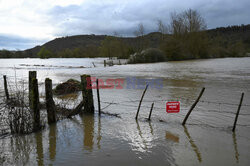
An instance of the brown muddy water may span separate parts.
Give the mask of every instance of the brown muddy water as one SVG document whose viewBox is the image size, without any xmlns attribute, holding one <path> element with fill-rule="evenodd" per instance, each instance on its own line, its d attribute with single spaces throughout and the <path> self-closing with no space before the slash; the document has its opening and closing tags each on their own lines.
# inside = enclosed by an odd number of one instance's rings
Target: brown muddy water
<svg viewBox="0 0 250 166">
<path fill-rule="evenodd" d="M 103 115 L 99 118 L 98 113 L 94 116 L 76 116 L 72 119 L 67 119 L 60 121 L 56 124 L 47 127 L 40 132 L 22 136 L 6 136 L 0 138 L 0 165 L 121 165 L 205 165 L 250 165 L 250 58 L 232 58 L 186 61 L 148 64 L 120 65 L 103 68 L 103 59 L 95 59 L 0 59 L 0 64 L 1 83 L 3 75 L 7 75 L 11 84 L 22 83 L 27 84 L 28 70 L 37 70 L 41 93 L 44 89 L 44 81 L 46 77 L 51 77 L 54 85 L 72 78 L 80 80 L 80 74 L 86 74 L 103 79 L 112 78 L 120 78 L 125 79 L 129 77 L 152 79 L 163 79 L 163 89 L 149 88 L 145 95 L 139 116 L 138 121 L 134 121 L 137 108 L 143 89 L 100 89 L 102 109 L 112 103 L 105 111 L 112 113 L 117 113 L 122 117 L 119 118 Z M 198 95 L 202 87 L 207 87 L 200 101 L 191 114 L 184 128 L 181 123 L 188 110 Z M 181 101 L 181 113 L 166 114 L 166 101 Z M 237 107 L 242 91 L 245 94 L 235 133 L 231 132 Z M 144 119 L 148 117 L 151 103 L 155 101 L 155 105 L 150 122 Z M 97 109 L 96 93 L 94 89 L 95 108 Z M 1 86 L 1 97 L 4 86 Z M 93 68 L 92 61 L 97 67 Z M 16 90 L 13 85 L 11 91 Z"/>
</svg>

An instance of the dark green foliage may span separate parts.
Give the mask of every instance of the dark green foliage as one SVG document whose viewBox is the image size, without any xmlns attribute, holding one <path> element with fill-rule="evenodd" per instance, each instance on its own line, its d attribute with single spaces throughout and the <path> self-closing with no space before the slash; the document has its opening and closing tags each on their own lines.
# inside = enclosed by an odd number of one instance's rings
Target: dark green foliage
<svg viewBox="0 0 250 166">
<path fill-rule="evenodd" d="M 145 49 L 150 48 L 158 48 L 162 50 L 166 56 L 166 60 L 181 60 L 190 59 L 207 58 L 230 57 L 238 57 L 245 56 L 246 52 L 250 53 L 250 25 L 241 25 L 239 26 L 233 26 L 222 28 L 218 28 L 210 30 L 202 30 L 197 32 L 186 26 L 180 35 L 172 34 L 166 34 L 164 35 L 158 32 L 154 32 L 143 36 L 143 48 Z M 139 36 L 134 38 L 130 37 L 114 37 L 102 35 L 77 35 L 79 36 L 74 36 L 58 38 L 47 43 L 42 46 L 38 46 L 24 51 L 16 51 L 0 50 L 0 58 L 38 58 L 38 52 L 46 52 L 41 55 L 41 58 L 84 58 L 88 57 L 92 58 L 97 57 L 108 57 L 129 58 L 129 55 L 141 51 L 142 38 Z M 186 14 L 192 14 L 192 11 L 188 10 Z M 49 50 L 50 53 L 45 53 Z"/>
<path fill-rule="evenodd" d="M 44 59 L 50 58 L 54 56 L 53 55 L 52 52 L 44 47 L 42 47 L 38 53 L 39 54 L 37 54 L 39 58 Z"/>
<path fill-rule="evenodd" d="M 173 34 L 171 36 L 162 41 L 162 43 L 160 47 L 165 53 L 168 60 L 182 60 L 191 59 L 208 58 L 208 45 L 207 43 L 208 39 L 206 34 L 204 30 L 206 26 L 204 19 L 201 16 L 197 11 L 190 9 L 183 12 L 176 14 L 176 13 L 171 16 L 170 30 Z"/>
<path fill-rule="evenodd" d="M 182 45 L 182 43 L 177 40 L 173 38 L 167 38 L 169 39 L 165 39 L 164 42 L 163 41 L 160 47 L 161 49 L 165 54 L 166 58 L 166 60 L 172 61 L 170 60 L 181 60 L 186 59 L 185 56 L 185 54 L 183 54 Z"/>
<path fill-rule="evenodd" d="M 118 38 L 112 36 L 108 36 L 101 42 L 101 46 L 99 48 L 100 53 L 100 57 L 107 57 L 112 58 L 110 57 L 127 58 L 130 54 L 132 49 L 127 46 L 123 41 Z"/>
<path fill-rule="evenodd" d="M 0 51 L 0 57 L 3 58 L 11 58 L 13 54 L 12 52 L 4 49 Z"/>
</svg>

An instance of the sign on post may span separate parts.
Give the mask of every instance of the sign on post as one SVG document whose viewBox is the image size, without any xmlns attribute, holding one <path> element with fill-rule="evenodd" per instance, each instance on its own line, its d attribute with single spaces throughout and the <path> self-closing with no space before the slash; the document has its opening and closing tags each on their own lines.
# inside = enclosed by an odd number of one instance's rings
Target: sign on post
<svg viewBox="0 0 250 166">
<path fill-rule="evenodd" d="M 166 112 L 169 113 L 179 113 L 180 109 L 180 102 L 178 101 L 170 101 L 172 102 L 167 102 L 166 105 Z"/>
</svg>

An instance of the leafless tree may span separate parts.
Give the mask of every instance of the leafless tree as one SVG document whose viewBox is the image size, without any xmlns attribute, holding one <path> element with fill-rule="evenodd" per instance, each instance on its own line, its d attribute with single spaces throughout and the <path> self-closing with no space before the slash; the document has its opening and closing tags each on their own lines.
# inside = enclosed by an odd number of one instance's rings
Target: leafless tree
<svg viewBox="0 0 250 166">
<path fill-rule="evenodd" d="M 165 26 L 162 21 L 163 20 L 158 19 L 160 20 L 157 20 L 158 29 L 158 33 L 159 32 L 163 34 L 165 34 Z"/>
<path fill-rule="evenodd" d="M 141 36 L 142 37 L 143 37 L 145 33 L 145 29 L 143 24 L 141 22 L 140 25 L 139 23 L 136 31 L 134 31 L 134 35 L 137 37 Z"/>
<path fill-rule="evenodd" d="M 167 32 L 168 34 L 168 29 L 166 25 L 163 24 L 165 23 L 161 22 L 163 21 L 159 19 L 158 21 L 157 19 L 158 32 L 161 33 L 161 39 L 164 40 L 164 36 Z"/>
<path fill-rule="evenodd" d="M 193 32 L 198 32 L 206 29 L 206 25 L 205 21 L 198 11 L 190 9 L 178 14 L 176 13 L 172 13 L 171 16 L 171 21 L 170 25 L 171 29 L 171 33 L 175 35 L 183 34 Z"/>
<path fill-rule="evenodd" d="M 141 23 L 139 24 L 138 25 L 137 30 L 134 31 L 134 35 L 138 38 L 138 51 L 142 51 L 145 47 L 146 44 L 144 43 L 146 43 L 144 37 L 145 33 L 145 29 L 143 24 Z"/>
<path fill-rule="evenodd" d="M 196 32 L 201 31 L 206 29 L 206 25 L 205 21 L 198 11 L 190 9 L 186 10 L 183 14 L 184 26 L 185 24 L 187 32 Z"/>
</svg>

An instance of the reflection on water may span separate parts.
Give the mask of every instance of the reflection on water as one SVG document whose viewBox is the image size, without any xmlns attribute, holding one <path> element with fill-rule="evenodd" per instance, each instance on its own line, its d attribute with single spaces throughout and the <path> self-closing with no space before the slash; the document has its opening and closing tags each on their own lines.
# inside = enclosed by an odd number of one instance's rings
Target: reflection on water
<svg viewBox="0 0 250 166">
<path fill-rule="evenodd" d="M 143 137 L 142 133 L 138 120 L 136 120 L 137 127 L 138 133 L 142 141 L 140 145 L 144 150 L 145 150 L 149 149 L 147 147 L 147 143 L 145 139 Z"/>
<path fill-rule="evenodd" d="M 165 136 L 167 140 L 170 140 L 174 142 L 179 143 L 179 136 L 176 135 L 168 131 L 166 131 L 166 136 Z"/>
<path fill-rule="evenodd" d="M 189 140 L 190 143 L 193 149 L 197 156 L 198 161 L 201 162 L 202 162 L 202 159 L 201 154 L 198 148 L 193 140 L 190 135 L 186 126 L 184 124 L 183 129 L 184 127 L 184 131 Z"/>
<path fill-rule="evenodd" d="M 234 131 L 232 134 L 234 147 L 235 153 L 235 158 L 237 163 L 239 163 L 239 154 L 238 149 L 236 135 Z"/>
<path fill-rule="evenodd" d="M 59 99 L 64 100 L 72 100 L 72 101 L 77 99 L 79 95 L 78 93 L 71 93 L 69 94 L 61 95 L 55 96 Z"/>
<path fill-rule="evenodd" d="M 71 119 L 63 120 L 54 125 L 47 127 L 41 132 L 23 136 L 6 137 L 0 140 L 0 165 L 47 165 L 51 163 L 55 165 L 148 165 L 197 165 L 201 162 L 205 165 L 235 165 L 235 161 L 242 165 L 249 165 L 250 143 L 249 127 L 241 125 L 237 126 L 237 141 L 235 134 L 227 133 L 227 128 L 232 125 L 232 117 L 225 118 L 237 110 L 233 106 L 215 105 L 200 101 L 189 119 L 192 125 L 182 128 L 181 123 L 186 112 L 182 110 L 188 110 L 202 87 L 206 86 L 206 92 L 202 97 L 204 101 L 210 101 L 232 103 L 238 103 L 238 98 L 228 96 L 238 96 L 241 91 L 247 92 L 244 100 L 248 105 L 250 88 L 250 58 L 228 59 L 218 59 L 148 64 L 122 65 L 103 68 L 103 59 L 50 59 L 46 60 L 34 59 L 13 59 L 1 60 L 0 74 L 6 74 L 10 80 L 14 78 L 15 73 L 12 67 L 23 63 L 59 66 L 92 66 L 92 62 L 96 63 L 97 68 L 79 68 L 75 69 L 59 68 L 53 68 L 47 69 L 42 67 L 36 68 L 23 66 L 16 70 L 17 80 L 21 79 L 27 81 L 28 70 L 37 70 L 39 82 L 44 89 L 44 79 L 49 76 L 55 85 L 71 78 L 79 80 L 81 74 L 89 74 L 100 79 L 115 78 L 137 77 L 146 79 L 163 78 L 164 82 L 163 89 L 148 89 L 142 104 L 140 115 L 141 119 L 135 122 L 134 117 L 138 104 L 141 94 L 141 90 L 133 89 L 102 89 L 101 101 L 109 103 L 113 102 L 119 104 L 112 104 L 104 111 L 120 114 L 121 119 L 104 115 L 100 117 L 89 115 L 77 116 Z M 166 100 L 175 100 L 181 100 L 181 112 L 177 114 L 166 114 Z M 152 101 L 156 99 L 151 121 L 144 121 L 142 117 L 147 117 Z M 250 115 L 245 115 L 240 119 L 239 124 L 249 125 Z M 65 100 L 65 104 L 70 99 L 78 99 L 77 95 L 67 95 L 60 99 L 55 98 L 55 100 Z M 246 112 L 250 107 L 242 107 L 242 112 Z M 217 110 L 209 113 L 208 110 Z M 167 123 L 159 122 L 160 119 Z M 211 128 L 208 124 L 215 127 Z M 94 91 L 94 100 L 96 96 Z"/>
<path fill-rule="evenodd" d="M 150 129 L 150 132 L 153 136 L 154 134 L 153 128 L 151 122 L 152 121 L 148 121 Z"/>
<path fill-rule="evenodd" d="M 84 149 L 91 151 L 93 150 L 94 138 L 94 115 L 88 114 L 83 114 L 81 117 L 84 130 L 84 137 L 83 139 Z"/>
<path fill-rule="evenodd" d="M 10 140 L 10 144 L 11 152 L 10 156 L 12 156 L 14 160 L 10 160 L 10 164 L 11 162 L 14 166 L 14 163 L 23 163 L 24 165 L 28 163 L 30 159 L 30 154 L 32 150 L 32 147 L 27 145 L 33 144 L 32 138 L 28 137 L 29 136 L 25 136 L 23 137 L 11 137 Z M 1 145 L 1 147 L 3 146 L 5 145 Z"/>
<path fill-rule="evenodd" d="M 56 152 L 56 137 L 57 133 L 56 128 L 56 124 L 51 124 L 49 128 L 49 157 L 51 161 L 54 161 L 55 160 Z"/>
<path fill-rule="evenodd" d="M 36 142 L 36 146 L 37 160 L 37 165 L 42 166 L 44 165 L 44 161 L 43 148 L 43 141 L 42 132 L 37 132 L 35 135 Z"/>
<path fill-rule="evenodd" d="M 99 150 L 101 147 L 100 142 L 102 138 L 101 133 L 101 118 L 102 117 L 98 116 L 98 129 L 97 142 L 97 146 Z"/>
</svg>

